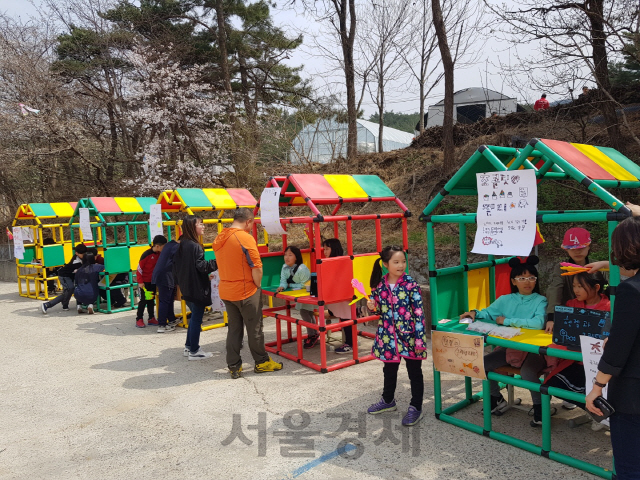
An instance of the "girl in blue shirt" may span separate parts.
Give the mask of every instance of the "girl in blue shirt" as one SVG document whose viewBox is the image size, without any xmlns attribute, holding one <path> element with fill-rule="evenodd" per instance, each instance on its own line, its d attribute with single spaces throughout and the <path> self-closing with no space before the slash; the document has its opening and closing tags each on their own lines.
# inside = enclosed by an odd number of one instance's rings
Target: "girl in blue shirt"
<svg viewBox="0 0 640 480">
<path fill-rule="evenodd" d="M 306 265 L 304 265 L 301 252 L 299 248 L 295 246 L 288 246 L 284 253 L 284 264 L 282 267 L 279 287 L 277 288 L 277 292 L 281 292 L 288 289 L 297 290 L 305 288 L 305 283 L 311 279 L 311 273 Z M 296 309 L 300 311 L 301 318 L 310 323 L 315 323 L 315 319 L 313 313 L 314 306 L 305 304 L 296 303 Z M 304 342 L 304 348 L 310 348 L 317 343 L 319 336 L 318 331 L 307 327 L 307 338 Z"/>
<path fill-rule="evenodd" d="M 540 294 L 538 282 L 538 273 L 535 266 L 540 262 L 537 256 L 529 256 L 523 264 L 517 256 L 508 261 L 511 268 L 510 276 L 512 293 L 498 298 L 487 308 L 464 313 L 461 318 L 466 317 L 500 325 L 539 330 L 543 330 L 547 299 Z M 489 372 L 508 365 L 521 369 L 521 375 L 522 379 L 533 382 L 539 382 L 540 373 L 546 366 L 543 356 L 510 349 L 496 348 L 484 357 L 485 372 Z M 500 416 L 507 403 L 501 394 L 499 384 L 495 381 L 490 381 L 491 389 L 491 412 Z M 541 393 L 531 391 L 534 414 L 533 426 L 541 426 Z"/>
</svg>

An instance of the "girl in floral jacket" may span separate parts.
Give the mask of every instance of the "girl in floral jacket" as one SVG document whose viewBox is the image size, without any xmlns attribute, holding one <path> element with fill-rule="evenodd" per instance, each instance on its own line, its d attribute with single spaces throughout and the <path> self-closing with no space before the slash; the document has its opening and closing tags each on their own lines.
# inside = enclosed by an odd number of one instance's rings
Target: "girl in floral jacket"
<svg viewBox="0 0 640 480">
<path fill-rule="evenodd" d="M 381 400 L 369 407 L 368 413 L 375 414 L 397 410 L 396 402 L 394 398 L 400 361 L 404 358 L 410 381 L 412 398 L 407 412 L 401 423 L 406 426 L 415 425 L 422 417 L 422 408 L 424 385 L 421 361 L 427 359 L 425 324 L 421 291 L 416 282 L 409 276 L 405 274 L 406 266 L 405 252 L 398 246 L 389 246 L 384 248 L 374 266 L 370 283 L 372 289 L 371 298 L 367 304 L 369 309 L 376 312 L 380 315 L 376 336 L 371 353 L 384 362 L 384 386 Z M 389 273 L 383 277 L 381 262 Z"/>
</svg>

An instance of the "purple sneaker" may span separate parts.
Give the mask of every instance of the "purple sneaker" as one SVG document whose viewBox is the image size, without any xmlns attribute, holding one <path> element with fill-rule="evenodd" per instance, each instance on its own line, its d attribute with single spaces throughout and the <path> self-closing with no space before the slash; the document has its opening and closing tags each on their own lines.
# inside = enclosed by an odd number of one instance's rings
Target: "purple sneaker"
<svg viewBox="0 0 640 480">
<path fill-rule="evenodd" d="M 418 411 L 415 407 L 409 406 L 407 413 L 402 420 L 402 426 L 412 426 L 419 422 L 424 414 L 422 410 Z"/>
<path fill-rule="evenodd" d="M 395 398 L 391 403 L 386 403 L 382 397 L 379 402 L 372 405 L 368 408 L 368 414 L 376 414 L 393 411 L 397 410 Z"/>
</svg>

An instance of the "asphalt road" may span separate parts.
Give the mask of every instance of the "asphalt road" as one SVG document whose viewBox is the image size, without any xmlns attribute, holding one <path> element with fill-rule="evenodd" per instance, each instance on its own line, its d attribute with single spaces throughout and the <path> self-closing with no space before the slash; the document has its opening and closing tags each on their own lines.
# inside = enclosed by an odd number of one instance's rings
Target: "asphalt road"
<svg viewBox="0 0 640 480">
<path fill-rule="evenodd" d="M 431 362 L 425 362 L 425 417 L 416 427 L 406 428 L 399 425 L 410 400 L 409 383 L 404 366 L 400 370 L 397 394 L 399 412 L 374 416 L 365 414 L 367 407 L 378 400 L 382 389 L 382 363 L 373 361 L 326 374 L 319 374 L 285 359 L 282 372 L 256 375 L 247 346 L 243 351 L 245 377 L 234 381 L 227 374 L 224 356 L 226 328 L 202 332 L 201 346 L 214 354 L 211 359 L 189 362 L 182 354 L 186 330 L 157 335 L 155 328 L 135 329 L 135 313 L 79 315 L 73 310 L 64 313 L 59 306 L 42 315 L 37 301 L 18 297 L 16 284 L 0 282 L 0 312 L 4 331 L 0 339 L 0 479 L 293 479 L 532 479 L 543 478 L 586 479 L 595 477 L 434 419 Z M 606 466 L 612 462 L 608 432 L 592 432 L 589 425 L 570 430 L 567 420 L 580 414 L 563 410 L 553 421 L 554 449 Z M 526 412 L 512 410 L 494 422 L 501 431 L 516 433 L 540 442 L 540 430 L 530 428 Z M 454 402 L 465 392 L 460 378 L 446 375 L 446 403 Z M 481 402 L 466 409 L 460 416 L 482 424 Z M 265 322 L 266 339 L 275 339 L 273 319 Z M 527 392 L 520 392 L 524 403 L 531 402 Z M 309 354 L 319 358 L 318 347 Z"/>
</svg>

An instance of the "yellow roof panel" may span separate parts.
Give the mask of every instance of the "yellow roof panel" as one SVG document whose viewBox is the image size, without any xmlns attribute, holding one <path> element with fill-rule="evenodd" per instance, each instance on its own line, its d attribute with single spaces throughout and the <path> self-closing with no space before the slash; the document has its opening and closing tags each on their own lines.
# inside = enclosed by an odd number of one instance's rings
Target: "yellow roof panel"
<svg viewBox="0 0 640 480">
<path fill-rule="evenodd" d="M 50 204 L 54 211 L 57 217 L 72 217 L 74 213 L 73 207 L 67 202 L 61 202 L 59 203 L 52 203 Z"/>
<path fill-rule="evenodd" d="M 115 201 L 122 211 L 128 213 L 144 213 L 144 209 L 140 205 L 136 199 L 132 197 L 114 197 Z"/>
<path fill-rule="evenodd" d="M 582 144 L 572 143 L 573 146 L 594 162 L 618 180 L 623 181 L 638 181 L 638 179 L 624 168 L 606 155 L 600 150 L 594 146 Z"/>
<path fill-rule="evenodd" d="M 233 199 L 225 189 L 203 189 L 203 191 L 209 200 L 216 210 L 221 209 L 234 209 L 238 207 Z"/>
<path fill-rule="evenodd" d="M 358 183 L 351 175 L 330 175 L 328 174 L 323 176 L 341 198 L 359 198 L 368 199 L 368 195 Z"/>
</svg>

